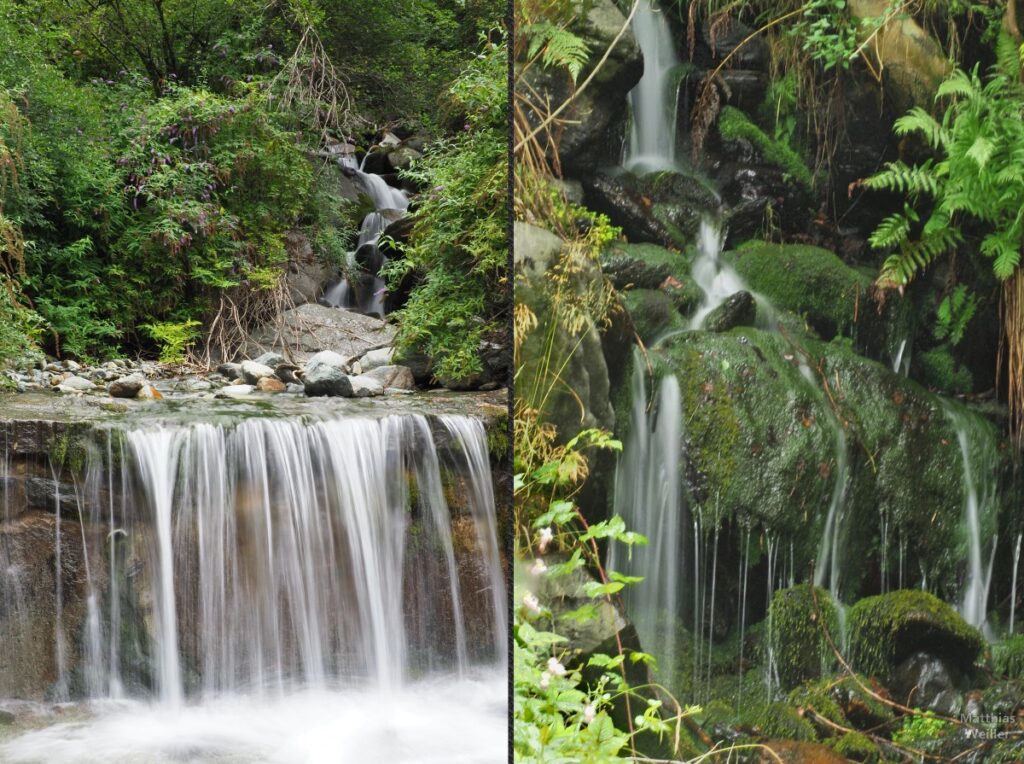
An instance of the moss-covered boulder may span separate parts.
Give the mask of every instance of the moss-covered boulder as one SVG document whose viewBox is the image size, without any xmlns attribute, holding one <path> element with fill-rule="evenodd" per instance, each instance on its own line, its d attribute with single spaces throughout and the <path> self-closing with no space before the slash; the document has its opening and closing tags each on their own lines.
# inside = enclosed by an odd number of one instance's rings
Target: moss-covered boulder
<svg viewBox="0 0 1024 764">
<path fill-rule="evenodd" d="M 694 256 L 692 249 L 682 250 L 669 249 L 656 244 L 644 243 L 636 244 L 617 241 L 609 245 L 601 255 L 602 270 L 617 289 L 624 291 L 632 289 L 657 289 L 669 295 L 681 315 L 688 316 L 699 306 L 703 299 L 703 292 L 691 276 L 691 272 Z"/>
<path fill-rule="evenodd" d="M 716 332 L 723 332 L 739 326 L 754 326 L 757 319 L 757 306 L 753 295 L 747 291 L 739 291 L 729 297 L 705 317 L 702 326 L 705 330 Z"/>
<path fill-rule="evenodd" d="M 992 651 L 992 670 L 996 675 L 1010 679 L 1024 679 L 1024 635 L 1015 635 L 993 646 Z"/>
<path fill-rule="evenodd" d="M 872 682 L 868 677 L 847 675 L 840 679 L 830 676 L 798 686 L 791 691 L 788 697 L 789 704 L 827 720 L 820 725 L 827 728 L 829 722 L 858 730 L 872 730 L 892 722 L 894 715 L 892 707 L 874 697 L 865 687 L 876 693 L 884 690 L 876 685 L 872 689 Z"/>
<path fill-rule="evenodd" d="M 965 674 L 971 674 L 985 643 L 979 631 L 967 624 L 953 608 L 928 592 L 913 590 L 901 590 L 860 600 L 848 611 L 847 626 L 850 662 L 856 670 L 877 678 L 884 683 L 892 681 L 897 667 L 905 660 L 923 649 Z"/>
<path fill-rule="evenodd" d="M 834 640 L 839 632 L 836 608 L 828 592 L 822 589 L 813 590 L 810 585 L 802 584 L 774 592 L 768 613 L 770 654 L 770 670 L 776 674 L 782 689 L 788 690 L 829 673 L 834 662 L 834 656 L 829 645 L 825 630 Z"/>
<path fill-rule="evenodd" d="M 651 345 L 659 338 L 672 331 L 684 329 L 686 324 L 670 294 L 657 289 L 633 289 L 621 293 L 621 298 L 632 319 L 636 332 L 645 345 Z"/>
<path fill-rule="evenodd" d="M 796 570 L 805 571 L 816 557 L 829 509 L 842 487 L 839 557 L 842 600 L 855 600 L 869 559 L 881 560 L 880 528 L 884 518 L 892 545 L 898 537 L 914 540 L 904 559 L 905 570 L 924 571 L 930 586 L 951 598 L 958 590 L 958 567 L 963 542 L 960 531 L 964 502 L 963 459 L 957 435 L 962 434 L 971 454 L 987 455 L 974 465 L 976 482 L 998 462 L 997 433 L 991 424 L 957 404 L 942 400 L 883 365 L 856 355 L 848 342 L 793 339 L 747 327 L 720 333 L 689 331 L 668 338 L 651 354 L 656 375 L 675 374 L 681 386 L 687 463 L 686 480 L 689 496 L 708 519 L 741 518 L 792 541 Z M 895 545 L 889 549 L 889 562 L 897 556 Z M 629 428 L 620 418 L 620 432 Z"/>
</svg>

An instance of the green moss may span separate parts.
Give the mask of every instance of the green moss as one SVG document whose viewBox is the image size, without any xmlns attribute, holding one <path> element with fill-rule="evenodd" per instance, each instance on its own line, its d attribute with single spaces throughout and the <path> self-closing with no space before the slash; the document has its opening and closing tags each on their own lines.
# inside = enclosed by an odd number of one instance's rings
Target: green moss
<svg viewBox="0 0 1024 764">
<path fill-rule="evenodd" d="M 829 250 L 807 245 L 786 245 L 752 241 L 722 256 L 733 265 L 746 284 L 754 291 L 766 297 L 775 308 L 790 311 L 805 318 L 818 334 L 828 340 L 838 334 L 853 336 L 859 321 L 869 321 L 872 317 L 867 309 L 867 298 L 872 282 L 871 277 L 848 266 Z"/>
<path fill-rule="evenodd" d="M 87 452 L 85 444 L 82 439 L 83 435 L 75 427 L 70 427 L 50 440 L 47 449 L 51 463 L 59 469 L 67 468 L 76 473 L 81 473 L 84 469 L 87 457 Z"/>
<path fill-rule="evenodd" d="M 1012 679 L 1024 679 L 1024 635 L 1015 635 L 993 646 L 992 653 L 992 663 L 993 671 L 997 674 Z"/>
<path fill-rule="evenodd" d="M 768 610 L 769 636 L 779 680 L 783 689 L 789 690 L 806 681 L 816 679 L 829 672 L 834 660 L 825 633 L 824 628 L 834 637 L 838 632 L 838 619 L 836 610 L 828 591 L 818 588 L 814 597 L 811 585 L 802 584 L 775 592 Z"/>
<path fill-rule="evenodd" d="M 776 702 L 760 706 L 749 707 L 743 713 L 741 718 L 744 723 L 754 728 L 761 737 L 767 739 L 781 739 L 808 742 L 816 741 L 816 733 L 813 725 L 793 708 L 785 703 Z"/>
<path fill-rule="evenodd" d="M 509 447 L 508 416 L 505 414 L 496 418 L 487 428 L 488 451 L 492 459 L 499 461 L 503 460 L 509 453 Z"/>
<path fill-rule="evenodd" d="M 852 761 L 865 762 L 877 762 L 882 760 L 882 755 L 878 747 L 867 736 L 857 732 L 850 732 L 835 740 L 831 747 L 839 754 Z"/>
<path fill-rule="evenodd" d="M 685 329 L 685 324 L 670 295 L 659 290 L 645 289 L 635 289 L 619 293 L 632 319 L 637 333 L 646 346 L 653 344 L 654 340 L 671 331 Z"/>
<path fill-rule="evenodd" d="M 982 696 L 982 702 L 986 712 L 1002 716 L 1013 716 L 1019 709 L 1024 708 L 1024 681 L 1013 680 L 1009 681 L 999 682 L 984 690 Z"/>
<path fill-rule="evenodd" d="M 730 141 L 746 140 L 753 145 L 765 161 L 776 166 L 805 187 L 810 188 L 813 182 L 813 177 L 805 162 L 798 153 L 785 143 L 769 136 L 750 120 L 745 113 L 734 107 L 726 106 L 720 112 L 718 124 L 719 134 L 723 140 Z"/>
<path fill-rule="evenodd" d="M 919 354 L 916 359 L 920 369 L 921 379 L 923 383 L 931 387 L 950 393 L 967 393 L 973 391 L 973 378 L 969 369 L 957 363 L 949 346 L 944 345 Z"/>
<path fill-rule="evenodd" d="M 979 632 L 967 624 L 953 608 L 928 592 L 901 590 L 860 600 L 849 611 L 847 623 L 850 662 L 856 670 L 877 678 L 884 683 L 890 680 L 894 669 L 905 658 L 920 648 L 926 647 L 928 651 L 955 663 L 968 673 L 984 647 L 984 640 Z"/>
</svg>

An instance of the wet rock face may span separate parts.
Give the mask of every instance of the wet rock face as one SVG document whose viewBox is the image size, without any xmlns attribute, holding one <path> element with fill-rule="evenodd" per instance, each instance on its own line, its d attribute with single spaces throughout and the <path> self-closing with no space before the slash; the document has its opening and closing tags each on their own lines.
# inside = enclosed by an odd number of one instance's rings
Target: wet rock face
<svg viewBox="0 0 1024 764">
<path fill-rule="evenodd" d="M 559 144 L 559 155 L 562 167 L 582 178 L 599 167 L 617 164 L 625 131 L 627 94 L 642 76 L 643 64 L 641 53 L 631 30 L 626 29 L 588 88 L 578 95 L 562 116 L 568 120 Z M 601 0 L 586 4 L 576 0 L 579 11 L 570 30 L 587 42 L 590 51 L 606 51 L 625 24 L 625 17 L 612 0 Z M 556 107 L 566 101 L 572 92 L 571 83 L 563 71 L 551 72 L 535 65 L 525 75 L 526 84 Z M 580 74 L 578 81 L 582 82 L 591 73 L 589 68 Z M 591 55 L 589 66 L 593 66 L 600 56 Z"/>
<path fill-rule="evenodd" d="M 896 667 L 890 689 L 896 699 L 905 704 L 950 716 L 957 716 L 963 704 L 963 691 L 967 685 L 961 672 L 948 661 L 923 650 L 913 654 Z"/>
<path fill-rule="evenodd" d="M 703 329 L 714 332 L 724 332 L 736 327 L 754 325 L 757 315 L 757 307 L 753 295 L 747 291 L 741 291 L 734 294 L 706 317 L 703 324 Z"/>
</svg>

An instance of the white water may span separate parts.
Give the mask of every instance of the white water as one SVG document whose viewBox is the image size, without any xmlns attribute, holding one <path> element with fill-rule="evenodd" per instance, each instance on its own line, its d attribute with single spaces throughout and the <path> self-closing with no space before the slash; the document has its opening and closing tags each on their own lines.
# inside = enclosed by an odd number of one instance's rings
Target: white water
<svg viewBox="0 0 1024 764">
<path fill-rule="evenodd" d="M 706 215 L 700 221 L 697 238 L 698 255 L 693 264 L 691 275 L 704 294 L 704 299 L 691 318 L 689 324 L 689 329 L 699 329 L 707 316 L 734 294 L 747 289 L 741 278 L 732 267 L 721 260 L 721 255 L 723 248 L 724 233 L 719 222 Z"/>
<path fill-rule="evenodd" d="M 348 253 L 347 264 L 350 274 L 359 272 L 359 265 L 356 261 L 356 251 L 369 244 L 373 249 L 374 257 L 380 254 L 377 248 L 378 241 L 389 223 L 389 217 L 384 213 L 391 213 L 391 218 L 403 216 L 408 209 L 409 199 L 405 192 L 390 185 L 379 175 L 365 172 L 361 169 L 354 169 L 354 158 L 343 157 L 342 165 L 353 174 L 374 205 L 374 212 L 368 213 L 362 221 L 356 249 Z M 369 273 L 354 285 L 348 278 L 344 278 L 326 289 L 322 299 L 328 306 L 354 310 L 383 318 L 385 313 L 384 300 L 387 285 L 378 273 Z"/>
<path fill-rule="evenodd" d="M 507 674 L 492 670 L 461 678 L 441 678 L 412 683 L 397 691 L 328 689 L 304 690 L 261 701 L 251 696 L 229 696 L 171 711 L 162 706 L 131 701 L 97 704 L 95 717 L 83 722 L 59 723 L 25 735 L 0 746 L 0 759 L 13 764 L 152 764 L 224 762 L 252 764 L 356 764 L 383 762 L 398 764 L 499 764 L 507 758 Z"/>
<path fill-rule="evenodd" d="M 643 55 L 644 69 L 642 77 L 629 95 L 632 112 L 631 131 L 627 153 L 623 164 L 626 169 L 637 172 L 646 172 L 676 168 L 676 114 L 679 88 L 678 77 L 679 58 L 676 53 L 671 31 L 664 13 L 652 0 L 640 0 L 641 4 L 632 20 L 632 30 Z"/>
<path fill-rule="evenodd" d="M 948 405 L 946 413 L 955 426 L 962 460 L 962 479 L 964 498 L 962 522 L 967 554 L 965 575 L 961 589 L 960 613 L 970 625 L 984 629 L 987 619 L 987 605 L 996 538 L 983 538 L 983 528 L 993 524 L 996 479 L 994 468 L 997 460 L 988 438 L 980 437 L 972 438 L 971 418 Z M 991 553 L 987 565 L 984 559 L 985 544 L 991 544 Z"/>
<path fill-rule="evenodd" d="M 648 412 L 644 359 L 638 353 L 634 360 L 631 430 L 616 470 L 614 502 L 615 513 L 623 517 L 627 528 L 645 535 L 650 544 L 633 548 L 631 552 L 612 544 L 608 568 L 628 575 L 644 577 L 644 581 L 623 591 L 627 610 L 636 627 L 645 651 L 656 656 L 667 678 L 674 669 L 676 657 L 675 620 L 682 604 L 680 580 L 686 562 L 681 531 L 686 527 L 681 489 L 682 437 L 682 404 L 679 384 L 675 377 L 666 377 L 660 384 L 656 405 Z"/>
<path fill-rule="evenodd" d="M 82 723 L 58 724 L 0 745 L 0 761 L 64 762 L 213 761 L 305 762 L 322 761 L 504 761 L 506 608 L 486 436 L 482 423 L 465 417 L 392 416 L 381 419 L 307 420 L 257 417 L 237 424 L 159 424 L 126 431 L 119 459 L 94 455 L 78 506 L 92 505 L 90 517 L 110 549 L 82 546 L 94 563 L 110 559 L 111 580 L 99 591 L 89 577 L 86 647 L 78 659 L 97 715 Z M 120 640 L 126 629 L 149 630 L 149 679 L 124 657 Z M 64 654 L 63 617 L 56 625 L 57 688 L 67 687 L 72 657 Z M 151 697 L 138 691 L 152 680 L 157 692 Z M 446 497 L 458 496 L 460 509 L 453 512 Z M 123 702 L 126 681 L 135 699 Z"/>
<path fill-rule="evenodd" d="M 1014 548 L 1011 589 L 1011 605 L 1008 634 L 1013 635 L 1015 618 L 1017 582 L 1018 567 L 1020 556 L 1022 539 L 1024 539 L 1024 534 L 1018 534 Z"/>
</svg>

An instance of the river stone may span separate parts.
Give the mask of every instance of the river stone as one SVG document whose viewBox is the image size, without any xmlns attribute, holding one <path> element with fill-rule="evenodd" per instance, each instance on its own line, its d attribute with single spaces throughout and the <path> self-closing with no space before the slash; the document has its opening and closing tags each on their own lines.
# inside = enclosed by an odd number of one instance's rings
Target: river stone
<svg viewBox="0 0 1024 764">
<path fill-rule="evenodd" d="M 414 149 L 406 146 L 402 146 L 393 150 L 387 154 L 387 158 L 388 162 L 393 169 L 400 170 L 409 167 L 411 163 L 422 158 L 422 154 Z"/>
<path fill-rule="evenodd" d="M 298 365 L 287 363 L 281 363 L 275 367 L 275 374 L 278 379 L 287 384 L 298 384 L 299 380 L 296 373 L 299 369 Z"/>
<path fill-rule="evenodd" d="M 324 363 L 320 363 L 308 368 L 303 378 L 304 393 L 308 396 L 336 396 L 353 397 L 353 387 L 350 379 L 341 368 Z"/>
<path fill-rule="evenodd" d="M 240 384 L 236 385 L 229 385 L 221 388 L 216 392 L 216 397 L 221 398 L 225 398 L 242 397 L 250 395 L 254 392 L 255 388 L 252 384 Z"/>
<path fill-rule="evenodd" d="M 275 393 L 283 392 L 287 389 L 285 383 L 274 377 L 261 377 L 256 384 L 256 389 L 262 392 Z"/>
<path fill-rule="evenodd" d="M 241 365 L 242 376 L 247 384 L 255 385 L 261 379 L 274 376 L 274 369 L 263 364 L 252 361 L 243 361 Z"/>
<path fill-rule="evenodd" d="M 409 367 L 397 365 L 375 366 L 369 371 L 364 373 L 361 378 L 371 378 L 378 381 L 385 388 L 394 388 L 406 390 L 416 390 L 416 382 L 412 371 Z"/>
<path fill-rule="evenodd" d="M 283 312 L 277 320 L 269 323 L 252 334 L 245 349 L 247 355 L 254 356 L 272 350 L 301 363 L 320 351 L 331 350 L 347 357 L 357 356 L 370 349 L 391 344 L 395 335 L 395 328 L 382 320 L 354 312 L 312 303 L 308 303 Z"/>
<path fill-rule="evenodd" d="M 757 312 L 757 306 L 752 294 L 747 291 L 740 291 L 732 295 L 705 317 L 702 327 L 707 331 L 718 332 L 724 332 L 738 326 L 753 326 L 756 320 Z"/>
<path fill-rule="evenodd" d="M 363 370 L 363 373 L 367 373 L 378 367 L 391 365 L 394 357 L 394 347 L 386 347 L 368 351 L 360 359 L 361 366 Z"/>
<path fill-rule="evenodd" d="M 63 380 L 58 386 L 58 390 L 62 392 L 82 392 L 94 389 L 97 387 L 92 381 L 80 376 L 72 375 Z"/>
<path fill-rule="evenodd" d="M 897 701 L 949 716 L 956 716 L 960 711 L 963 704 L 963 690 L 967 688 L 962 673 L 951 663 L 923 650 L 914 653 L 896 667 L 889 688 Z"/>
<path fill-rule="evenodd" d="M 352 358 L 344 356 L 333 351 L 327 350 L 317 353 L 307 360 L 305 364 L 305 369 L 307 374 L 311 371 L 319 366 L 330 366 L 345 372 L 351 371 L 352 367 Z"/>
<path fill-rule="evenodd" d="M 109 395 L 116 398 L 134 398 L 146 382 L 145 378 L 139 373 L 137 372 L 121 377 L 108 385 L 107 390 Z"/>
<path fill-rule="evenodd" d="M 272 352 L 267 352 L 254 359 L 252 359 L 254 363 L 263 365 L 268 367 L 275 368 L 281 364 L 286 363 L 286 359 L 280 354 Z"/>
<path fill-rule="evenodd" d="M 242 373 L 240 363 L 225 362 L 218 365 L 216 371 L 227 379 L 232 380 L 239 378 Z"/>
<path fill-rule="evenodd" d="M 353 397 L 372 397 L 382 395 L 384 391 L 384 386 L 375 378 L 365 375 L 349 377 Z"/>
</svg>

